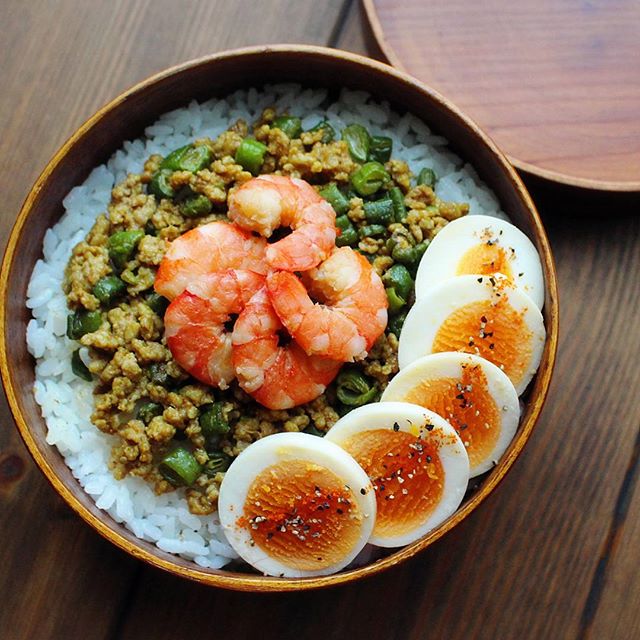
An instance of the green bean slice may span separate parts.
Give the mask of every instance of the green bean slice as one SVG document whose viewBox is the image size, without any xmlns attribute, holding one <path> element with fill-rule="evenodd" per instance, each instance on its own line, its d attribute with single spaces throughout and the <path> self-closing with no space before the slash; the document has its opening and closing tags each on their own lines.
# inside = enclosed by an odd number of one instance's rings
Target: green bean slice
<svg viewBox="0 0 640 640">
<path fill-rule="evenodd" d="M 159 466 L 159 471 L 163 478 L 175 486 L 191 486 L 195 481 L 202 471 L 202 467 L 197 461 L 192 453 L 181 445 L 165 455 L 162 459 Z"/>
<path fill-rule="evenodd" d="M 376 161 L 382 163 L 389 161 L 392 151 L 392 140 L 390 137 L 382 136 L 372 136 L 367 160 Z"/>
<path fill-rule="evenodd" d="M 92 290 L 93 295 L 103 304 L 106 305 L 110 304 L 118 297 L 124 294 L 127 288 L 125 283 L 120 277 L 113 275 L 102 277 L 95 285 Z"/>
<path fill-rule="evenodd" d="M 132 257 L 138 244 L 145 234 L 143 230 L 138 229 L 136 230 L 127 230 L 114 233 L 108 239 L 108 250 L 109 256 L 114 265 L 118 269 L 123 269 L 126 264 Z"/>
<path fill-rule="evenodd" d="M 404 195 L 399 187 L 393 187 L 389 190 L 388 194 L 392 202 L 394 213 L 394 218 L 396 222 L 401 222 L 405 219 L 406 215 L 406 207 L 404 201 Z"/>
<path fill-rule="evenodd" d="M 279 129 L 291 139 L 299 137 L 299 136 L 302 131 L 302 127 L 301 118 L 294 116 L 285 115 L 278 117 L 273 121 L 272 126 Z"/>
<path fill-rule="evenodd" d="M 335 223 L 337 228 L 343 231 L 353 227 L 351 221 L 347 215 L 341 215 L 336 217 Z"/>
<path fill-rule="evenodd" d="M 382 278 L 383 283 L 388 287 L 392 287 L 396 292 L 399 297 L 407 301 L 414 289 L 414 282 L 407 268 L 401 264 L 395 264 L 385 272 Z"/>
<path fill-rule="evenodd" d="M 391 287 L 387 287 L 385 290 L 387 295 L 388 307 L 389 313 L 393 315 L 399 312 L 406 304 L 406 300 L 398 295 L 395 288 Z"/>
<path fill-rule="evenodd" d="M 387 225 L 394 221 L 394 210 L 393 203 L 390 197 L 385 197 L 379 200 L 364 203 L 363 207 L 366 219 L 369 223 L 376 224 L 382 224 Z"/>
<path fill-rule="evenodd" d="M 413 247 L 404 247 L 396 244 L 392 251 L 392 258 L 397 262 L 408 266 L 414 264 L 416 259 L 416 253 Z"/>
<path fill-rule="evenodd" d="M 360 238 L 371 237 L 379 237 L 385 235 L 387 231 L 386 227 L 384 225 L 374 224 L 372 225 L 366 225 L 360 228 L 359 231 Z"/>
<path fill-rule="evenodd" d="M 136 418 L 147 424 L 155 417 L 162 415 L 164 408 L 161 404 L 154 402 L 145 402 L 138 407 L 136 414 Z"/>
<path fill-rule="evenodd" d="M 79 340 L 83 335 L 97 331 L 100 327 L 102 323 L 102 313 L 98 310 L 94 311 L 78 310 L 71 314 L 67 318 L 67 335 L 70 339 Z"/>
<path fill-rule="evenodd" d="M 359 124 L 351 124 L 342 131 L 342 138 L 347 144 L 350 154 L 354 160 L 360 163 L 365 163 L 367 159 L 371 142 L 371 137 L 366 128 Z"/>
<path fill-rule="evenodd" d="M 370 402 L 374 399 L 378 392 L 377 388 L 361 371 L 356 368 L 349 368 L 345 367 L 338 376 L 337 381 L 337 397 L 342 404 L 352 407 L 361 406 Z"/>
<path fill-rule="evenodd" d="M 316 427 L 316 426 L 312 424 L 308 426 L 303 430 L 303 433 L 305 433 L 319 437 L 324 437 L 325 433 Z"/>
<path fill-rule="evenodd" d="M 359 238 L 358 233 L 352 225 L 351 227 L 341 231 L 340 235 L 337 236 L 335 242 L 338 247 L 350 246 L 354 246 L 358 242 Z"/>
<path fill-rule="evenodd" d="M 197 145 L 189 144 L 175 150 L 168 154 L 161 163 L 159 168 L 171 171 L 186 171 L 194 173 L 207 167 L 211 162 L 212 157 L 210 149 L 207 145 Z"/>
<path fill-rule="evenodd" d="M 377 162 L 367 162 L 352 174 L 350 178 L 352 186 L 359 195 L 364 196 L 372 195 L 391 179 L 383 165 Z"/>
<path fill-rule="evenodd" d="M 169 300 L 154 291 L 150 293 L 145 297 L 145 301 L 148 306 L 158 315 L 162 317 L 164 314 L 169 304 Z"/>
<path fill-rule="evenodd" d="M 159 169 L 165 169 L 171 172 L 180 170 L 180 162 L 186 151 L 193 145 L 189 144 L 171 151 L 168 155 L 164 157 L 159 166 Z"/>
<path fill-rule="evenodd" d="M 336 227 L 340 232 L 336 239 L 336 245 L 339 247 L 346 246 L 350 246 L 358 242 L 358 234 L 356 230 L 347 215 L 343 215 L 336 218 Z"/>
<path fill-rule="evenodd" d="M 397 337 L 399 337 L 403 325 L 405 320 L 406 320 L 407 312 L 405 311 L 394 316 L 390 318 L 388 323 L 387 330 L 392 333 Z"/>
<path fill-rule="evenodd" d="M 153 383 L 166 388 L 171 386 L 173 383 L 173 378 L 168 374 L 165 363 L 159 363 L 155 362 L 148 366 L 147 372 L 149 379 Z"/>
<path fill-rule="evenodd" d="M 346 214 L 349 209 L 349 201 L 339 189 L 335 183 L 331 183 L 319 190 L 319 195 L 329 203 L 338 215 Z"/>
<path fill-rule="evenodd" d="M 336 133 L 334 129 L 331 125 L 327 119 L 323 119 L 307 131 L 310 132 L 315 132 L 321 130 L 323 131 L 323 135 L 321 139 L 322 144 L 326 144 L 332 142 L 335 138 Z"/>
<path fill-rule="evenodd" d="M 430 168 L 424 167 L 419 173 L 416 182 L 417 185 L 425 185 L 433 188 L 437 182 L 437 178 L 435 172 Z"/>
<path fill-rule="evenodd" d="M 209 476 L 213 477 L 218 473 L 227 471 L 233 460 L 230 456 L 221 451 L 216 450 L 216 451 L 209 452 L 209 459 L 204 466 L 204 473 Z"/>
<path fill-rule="evenodd" d="M 171 199 L 175 196 L 175 192 L 172 186 L 170 185 L 169 180 L 173 172 L 167 169 L 160 169 L 154 173 L 148 186 L 148 191 L 155 196 L 158 200 L 167 199 Z"/>
<path fill-rule="evenodd" d="M 267 146 L 260 142 L 252 138 L 245 138 L 238 147 L 235 157 L 235 162 L 239 164 L 246 170 L 257 176 L 264 161 L 264 156 L 267 150 Z"/>
<path fill-rule="evenodd" d="M 212 159 L 212 155 L 211 151 L 207 145 L 196 145 L 185 153 L 182 158 L 180 164 L 180 169 L 184 171 L 188 171 L 195 173 L 208 167 L 211 163 Z"/>
<path fill-rule="evenodd" d="M 414 250 L 416 258 L 415 262 L 418 263 L 426 251 L 430 243 L 428 240 L 420 243 L 414 246 Z"/>
<path fill-rule="evenodd" d="M 76 349 L 72 354 L 71 359 L 71 368 L 73 373 L 77 376 L 87 381 L 92 381 L 92 374 L 82 360 L 80 356 L 80 349 Z"/>
<path fill-rule="evenodd" d="M 198 419 L 202 434 L 205 438 L 209 438 L 213 436 L 227 434 L 231 428 L 225 417 L 222 403 L 217 402 L 206 404 L 200 407 L 200 413 Z"/>
<path fill-rule="evenodd" d="M 188 218 L 200 217 L 209 214 L 212 209 L 212 202 L 204 195 L 201 194 L 192 196 L 181 202 L 179 208 L 182 215 Z"/>
</svg>

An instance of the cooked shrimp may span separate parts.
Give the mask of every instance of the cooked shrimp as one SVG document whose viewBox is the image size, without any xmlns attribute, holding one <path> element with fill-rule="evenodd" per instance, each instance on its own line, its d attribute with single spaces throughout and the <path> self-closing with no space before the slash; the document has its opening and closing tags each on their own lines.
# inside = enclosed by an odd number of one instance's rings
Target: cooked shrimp
<svg viewBox="0 0 640 640">
<path fill-rule="evenodd" d="M 307 354 L 324 356 L 344 362 L 364 358 L 375 341 L 385 329 L 387 322 L 387 298 L 381 279 L 362 255 L 346 246 L 335 250 L 319 267 L 303 274 L 304 284 L 296 275 L 285 272 L 276 272 L 267 276 L 267 285 L 271 300 L 278 317 L 290 333 Z M 310 295 L 318 300 L 322 303 L 314 303 Z"/>
<path fill-rule="evenodd" d="M 240 386 L 256 400 L 269 409 L 286 409 L 312 400 L 320 396 L 339 371 L 341 363 L 317 356 L 308 356 L 294 340 L 283 346 L 279 345 L 279 335 L 282 325 L 270 302 L 266 287 L 262 287 L 251 299 L 237 319 L 232 336 L 233 350 L 233 363 Z"/>
<path fill-rule="evenodd" d="M 268 267 L 265 261 L 266 241 L 234 225 L 223 222 L 213 222 L 195 228 L 182 235 L 172 242 L 160 264 L 156 277 L 154 287 L 157 292 L 171 300 L 184 291 L 189 285 L 193 286 L 200 278 L 210 273 L 227 269 L 243 269 L 266 275 Z"/>
<path fill-rule="evenodd" d="M 302 180 L 278 175 L 262 175 L 245 183 L 229 196 L 229 218 L 242 227 L 259 233 L 268 238 L 281 226 L 293 228 L 291 234 L 267 247 L 266 258 L 271 267 L 288 271 L 302 271 L 312 268 L 327 258 L 334 246 L 336 237 L 335 212 L 310 184 Z"/>
<path fill-rule="evenodd" d="M 167 344 L 175 360 L 192 376 L 207 384 L 225 389 L 235 375 L 232 360 L 231 334 L 226 331 L 225 324 L 232 314 L 240 313 L 253 294 L 264 285 L 264 276 L 251 271 L 230 269 L 205 275 L 175 298 L 166 310 L 164 321 Z"/>
</svg>

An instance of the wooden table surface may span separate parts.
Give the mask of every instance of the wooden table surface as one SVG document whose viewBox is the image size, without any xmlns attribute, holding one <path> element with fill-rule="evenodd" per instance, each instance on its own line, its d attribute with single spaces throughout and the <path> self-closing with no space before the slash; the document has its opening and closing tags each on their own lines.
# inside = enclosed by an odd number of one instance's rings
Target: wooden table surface
<svg viewBox="0 0 640 640">
<path fill-rule="evenodd" d="M 638 476 L 640 408 L 640 198 L 580 192 L 527 181 L 545 223 L 557 261 L 561 298 L 561 337 L 558 363 L 545 410 L 524 454 L 495 494 L 458 528 L 409 563 L 361 583 L 326 591 L 260 595 L 226 592 L 187 582 L 141 564 L 108 544 L 67 508 L 32 462 L 18 436 L 4 398 L 0 403 L 0 634 L 3 639 L 135 639 L 228 638 L 391 639 L 558 638 L 628 639 L 640 637 L 640 544 L 640 487 Z M 299 42 L 329 45 L 378 57 L 357 2 L 350 0 L 235 0 L 112 0 L 3 0 L 2 7 L 0 130 L 0 243 L 4 244 L 21 204 L 35 178 L 60 144 L 98 107 L 135 82 L 174 63 L 222 49 L 251 44 Z"/>
</svg>

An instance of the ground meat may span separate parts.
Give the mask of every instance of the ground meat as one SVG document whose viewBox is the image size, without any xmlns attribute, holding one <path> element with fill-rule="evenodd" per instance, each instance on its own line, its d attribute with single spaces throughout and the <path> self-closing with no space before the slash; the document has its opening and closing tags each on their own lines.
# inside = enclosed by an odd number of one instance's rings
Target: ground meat
<svg viewBox="0 0 640 640">
<path fill-rule="evenodd" d="M 147 195 L 141 176 L 130 174 L 126 179 L 112 190 L 112 199 L 108 207 L 109 217 L 112 229 L 136 229 L 143 228 L 156 210 L 156 201 L 153 195 Z"/>
<path fill-rule="evenodd" d="M 404 193 L 408 192 L 411 188 L 411 182 L 412 174 L 407 163 L 400 160 L 391 159 L 386 165 L 386 169 L 390 174 L 395 184 L 401 188 Z"/>
<path fill-rule="evenodd" d="M 215 159 L 221 159 L 227 157 L 234 157 L 239 146 L 246 135 L 246 123 L 239 121 L 234 125 L 242 131 L 230 130 L 221 134 L 218 138 L 209 145 Z"/>
<path fill-rule="evenodd" d="M 67 293 L 67 300 L 70 305 L 83 307 L 88 310 L 95 310 L 99 308 L 100 302 L 92 293 L 94 285 L 103 277 L 109 274 L 111 270 L 107 248 L 103 246 L 92 245 L 87 242 L 80 242 L 73 250 L 72 255 L 65 272 L 65 289 Z"/>
<path fill-rule="evenodd" d="M 314 401 L 285 411 L 271 411 L 259 405 L 233 382 L 227 390 L 214 390 L 190 378 L 173 359 L 164 337 L 162 311 L 156 312 L 151 302 L 156 271 L 171 241 L 198 225 L 225 218 L 228 193 L 253 177 L 235 161 L 236 151 L 250 129 L 241 119 L 214 140 L 202 139 L 196 142 L 210 148 L 211 164 L 197 172 L 173 171 L 168 181 L 178 195 L 175 200 L 153 196 L 147 187 L 164 158 L 155 154 L 145 162 L 142 174 L 132 174 L 114 188 L 107 213 L 99 216 L 86 238 L 75 247 L 66 269 L 64 286 L 70 310 L 101 310 L 102 323 L 97 330 L 80 337 L 80 344 L 90 349 L 91 361 L 88 367 L 95 380 L 94 410 L 91 419 L 99 430 L 118 437 L 109 464 L 116 479 L 131 474 L 144 478 L 158 494 L 174 490 L 174 486 L 163 477 L 158 463 L 175 445 L 189 448 L 203 470 L 185 494 L 190 511 L 198 515 L 215 512 L 224 469 L 219 462 L 236 456 L 251 443 L 272 433 L 306 431 L 321 436 L 349 409 L 337 401 L 336 381 Z M 348 178 L 360 166 L 351 157 L 345 141 L 322 142 L 323 130 L 305 132 L 292 139 L 272 124 L 277 115 L 274 109 L 266 109 L 253 129 L 253 135 L 267 147 L 261 173 L 275 172 L 307 180 L 318 187 L 335 182 L 349 197 L 348 217 L 360 235 L 357 249 L 366 256 L 381 277 L 395 263 L 399 251 L 410 251 L 421 243 L 427 243 L 447 222 L 469 212 L 466 204 L 440 201 L 429 186 L 411 186 L 412 174 L 406 162 L 392 159 L 385 164 L 392 181 L 384 187 L 398 186 L 405 195 L 406 217 L 387 224 L 384 235 L 366 236 L 366 199 L 353 194 Z M 377 341 L 364 361 L 354 364 L 381 393 L 397 370 L 398 337 L 388 329 Z M 124 265 L 115 266 L 109 253 L 109 236 L 122 230 L 140 230 L 144 233 Z M 94 285 L 104 276 L 117 276 L 126 284 L 126 294 L 103 305 L 93 293 Z M 180 200 L 192 193 L 205 195 L 212 203 L 212 213 L 198 218 L 182 216 Z M 199 421 L 215 402 L 217 407 L 220 433 L 209 434 Z M 142 411 L 152 406 L 152 413 Z"/>
<path fill-rule="evenodd" d="M 370 352 L 363 369 L 365 374 L 375 379 L 378 383 L 381 391 L 386 387 L 391 377 L 397 373 L 399 369 L 397 356 L 398 344 L 398 338 L 392 333 L 386 332 L 375 343 Z"/>
</svg>

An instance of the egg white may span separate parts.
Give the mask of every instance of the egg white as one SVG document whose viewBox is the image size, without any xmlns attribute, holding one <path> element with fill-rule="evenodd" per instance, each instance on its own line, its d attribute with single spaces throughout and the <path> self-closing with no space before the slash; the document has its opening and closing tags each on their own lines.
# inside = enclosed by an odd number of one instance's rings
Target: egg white
<svg viewBox="0 0 640 640">
<path fill-rule="evenodd" d="M 502 298 L 496 298 L 496 289 L 491 282 L 497 280 L 489 276 L 464 275 L 449 279 L 432 288 L 419 300 L 413 306 L 408 314 L 401 331 L 398 350 L 398 360 L 400 368 L 404 368 L 417 359 L 432 352 L 433 343 L 438 331 L 447 318 L 458 309 L 470 303 L 482 301 L 508 300 L 508 304 L 518 313 L 522 313 L 525 325 L 532 333 L 530 344 L 531 357 L 526 370 L 520 380 L 514 381 L 518 394 L 522 394 L 539 366 L 546 338 L 546 333 L 542 314 L 532 300 L 518 288 L 502 283 L 497 290 Z"/>
<path fill-rule="evenodd" d="M 446 378 L 461 379 L 463 365 L 480 366 L 486 378 L 488 391 L 500 412 L 499 434 L 494 447 L 485 458 L 470 467 L 470 477 L 474 477 L 487 471 L 495 465 L 509 445 L 517 429 L 520 415 L 520 406 L 515 388 L 505 373 L 488 361 L 478 356 L 457 352 L 443 352 L 422 357 L 416 360 L 400 371 L 391 381 L 383 393 L 381 399 L 381 403 L 392 401 L 405 401 L 408 394 L 422 381 Z"/>
<path fill-rule="evenodd" d="M 218 509 L 221 524 L 228 541 L 238 554 L 249 564 L 267 575 L 293 577 L 305 577 L 332 574 L 347 566 L 365 546 L 373 529 L 376 512 L 376 501 L 368 476 L 352 457 L 334 443 L 313 435 L 301 433 L 280 433 L 265 437 L 251 444 L 236 458 L 227 471 L 220 487 Z M 238 519 L 244 515 L 244 507 L 249 489 L 257 476 L 267 467 L 293 460 L 300 460 L 319 465 L 333 472 L 352 490 L 353 498 L 363 515 L 358 541 L 346 555 L 334 564 L 315 570 L 304 570 L 285 564 L 270 556 L 256 544 L 252 544 L 252 536 L 248 529 L 237 524 Z"/>
<path fill-rule="evenodd" d="M 432 240 L 420 262 L 416 277 L 415 291 L 416 299 L 420 300 L 435 286 L 457 275 L 459 261 L 466 252 L 474 246 L 486 241 L 487 236 L 494 243 L 502 247 L 507 253 L 515 285 L 531 297 L 538 308 L 542 309 L 544 302 L 544 279 L 539 255 L 531 240 L 519 229 L 507 221 L 490 216 L 478 215 L 469 215 L 450 222 Z"/>
<path fill-rule="evenodd" d="M 354 409 L 341 418 L 328 432 L 324 438 L 342 446 L 358 434 L 368 431 L 382 429 L 394 430 L 394 424 L 398 426 L 397 430 L 409 433 L 426 441 L 433 439 L 441 440 L 438 453 L 444 473 L 444 484 L 440 501 L 426 518 L 412 530 L 401 535 L 391 536 L 376 535 L 375 528 L 369 542 L 374 545 L 384 547 L 398 547 L 414 542 L 439 525 L 457 510 L 465 494 L 469 478 L 469 459 L 463 443 L 451 425 L 441 416 L 418 405 L 405 402 L 378 402 Z M 429 431 L 424 427 L 428 424 L 433 425 L 433 429 Z"/>
</svg>

